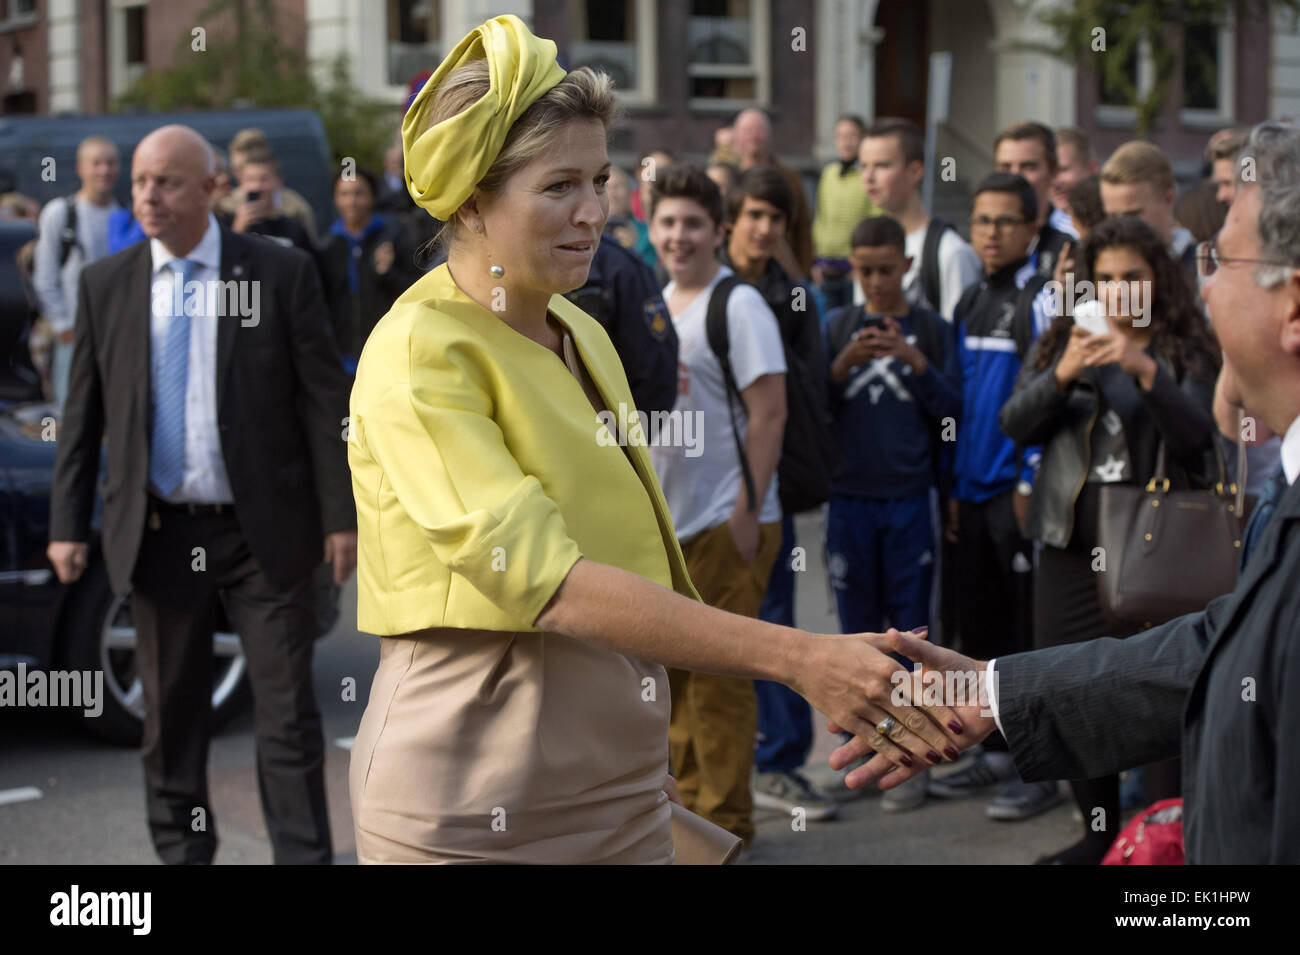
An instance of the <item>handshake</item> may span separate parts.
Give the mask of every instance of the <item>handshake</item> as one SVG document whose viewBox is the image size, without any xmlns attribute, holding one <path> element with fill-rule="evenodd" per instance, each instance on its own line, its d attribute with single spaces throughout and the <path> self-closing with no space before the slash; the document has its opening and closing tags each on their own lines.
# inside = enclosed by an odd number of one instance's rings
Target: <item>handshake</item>
<svg viewBox="0 0 1300 955">
<path fill-rule="evenodd" d="M 829 731 L 854 733 L 854 737 L 830 755 L 830 766 L 838 771 L 869 754 L 874 756 L 844 777 L 847 786 L 858 789 L 878 780 L 881 789 L 891 789 L 931 766 L 958 758 L 962 750 L 983 741 L 995 728 L 987 664 L 925 642 L 924 629 L 908 634 L 892 629 L 885 634 L 855 634 L 818 638 L 827 642 L 803 656 L 790 686 L 830 717 Z M 921 665 L 910 673 L 886 653 L 899 653 Z"/>
</svg>

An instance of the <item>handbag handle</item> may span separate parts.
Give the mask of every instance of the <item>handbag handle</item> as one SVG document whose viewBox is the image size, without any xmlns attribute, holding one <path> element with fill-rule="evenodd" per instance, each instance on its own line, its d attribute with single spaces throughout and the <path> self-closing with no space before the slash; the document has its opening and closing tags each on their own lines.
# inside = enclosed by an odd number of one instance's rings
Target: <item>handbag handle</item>
<svg viewBox="0 0 1300 955">
<path fill-rule="evenodd" d="M 1216 460 L 1219 480 L 1215 485 L 1215 493 L 1220 496 L 1235 495 L 1237 499 L 1237 513 L 1241 514 L 1243 480 L 1239 479 L 1240 483 L 1230 483 L 1227 478 L 1226 465 L 1219 439 L 1216 433 L 1212 441 Z M 1148 493 L 1166 493 L 1170 491 L 1171 483 L 1166 473 L 1166 443 L 1163 437 L 1159 441 L 1155 473 L 1148 482 L 1145 489 Z M 1243 441 L 1238 439 L 1238 474 L 1243 466 L 1245 454 Z"/>
</svg>

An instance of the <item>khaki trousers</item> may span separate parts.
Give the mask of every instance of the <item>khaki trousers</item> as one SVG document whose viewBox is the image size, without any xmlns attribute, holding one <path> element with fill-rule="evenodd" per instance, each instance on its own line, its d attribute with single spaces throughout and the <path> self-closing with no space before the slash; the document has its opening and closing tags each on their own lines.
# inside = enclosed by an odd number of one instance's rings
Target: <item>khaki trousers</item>
<svg viewBox="0 0 1300 955">
<path fill-rule="evenodd" d="M 757 703 L 752 680 L 670 669 L 671 717 L 669 736 L 671 766 L 686 807 L 736 835 L 748 845 L 754 834 L 750 784 L 757 720 Z M 736 549 L 726 521 L 681 545 L 689 574 L 702 599 L 711 606 L 748 617 L 757 617 L 781 543 L 781 522 L 761 524 L 758 550 L 754 560 L 746 563 Z"/>
</svg>

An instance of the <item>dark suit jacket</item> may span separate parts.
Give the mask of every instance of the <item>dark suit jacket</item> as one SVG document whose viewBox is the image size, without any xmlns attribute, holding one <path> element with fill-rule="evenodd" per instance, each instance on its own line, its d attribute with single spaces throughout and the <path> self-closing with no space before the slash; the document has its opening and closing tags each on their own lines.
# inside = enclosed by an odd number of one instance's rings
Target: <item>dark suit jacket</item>
<svg viewBox="0 0 1300 955">
<path fill-rule="evenodd" d="M 221 447 L 238 519 L 255 560 L 273 582 L 284 587 L 304 578 L 322 561 L 322 534 L 356 528 L 344 433 L 349 388 L 333 338 L 316 270 L 307 254 L 255 237 L 239 236 L 222 227 L 220 279 L 260 283 L 260 308 L 255 326 L 233 316 L 218 319 L 216 403 Z M 50 540 L 88 541 L 103 436 L 107 436 L 107 473 L 103 494 L 102 543 L 111 585 L 119 594 L 129 590 L 146 518 L 151 421 L 150 244 L 146 240 L 81 271 L 75 341 L 52 489 Z"/>
<path fill-rule="evenodd" d="M 1183 761 L 1184 837 L 1189 863 L 1300 863 L 1300 601 L 1300 484 L 1288 488 L 1233 592 L 1212 601 L 1204 612 L 1188 615 L 1124 640 L 1102 639 L 997 659 L 999 716 L 1019 772 L 1026 781 L 1091 778 L 1182 754 Z"/>
</svg>

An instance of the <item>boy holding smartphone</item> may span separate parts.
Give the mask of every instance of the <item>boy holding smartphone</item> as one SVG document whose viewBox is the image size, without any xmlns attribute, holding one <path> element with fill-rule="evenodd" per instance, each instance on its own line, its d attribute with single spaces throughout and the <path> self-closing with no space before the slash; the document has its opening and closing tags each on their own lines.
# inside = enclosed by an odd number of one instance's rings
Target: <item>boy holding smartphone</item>
<svg viewBox="0 0 1300 955">
<path fill-rule="evenodd" d="M 852 232 L 850 260 L 866 304 L 833 310 L 826 323 L 830 407 L 843 462 L 831 484 L 827 526 L 828 565 L 843 633 L 893 626 L 909 628 L 928 626 L 936 534 L 930 494 L 944 479 L 943 443 L 954 438 L 962 398 L 953 327 L 932 310 L 907 303 L 902 281 L 911 264 L 902 227 L 890 217 L 864 219 Z M 882 809 L 899 812 L 920 806 L 925 798 L 927 781 L 924 772 L 882 796 Z"/>
</svg>

